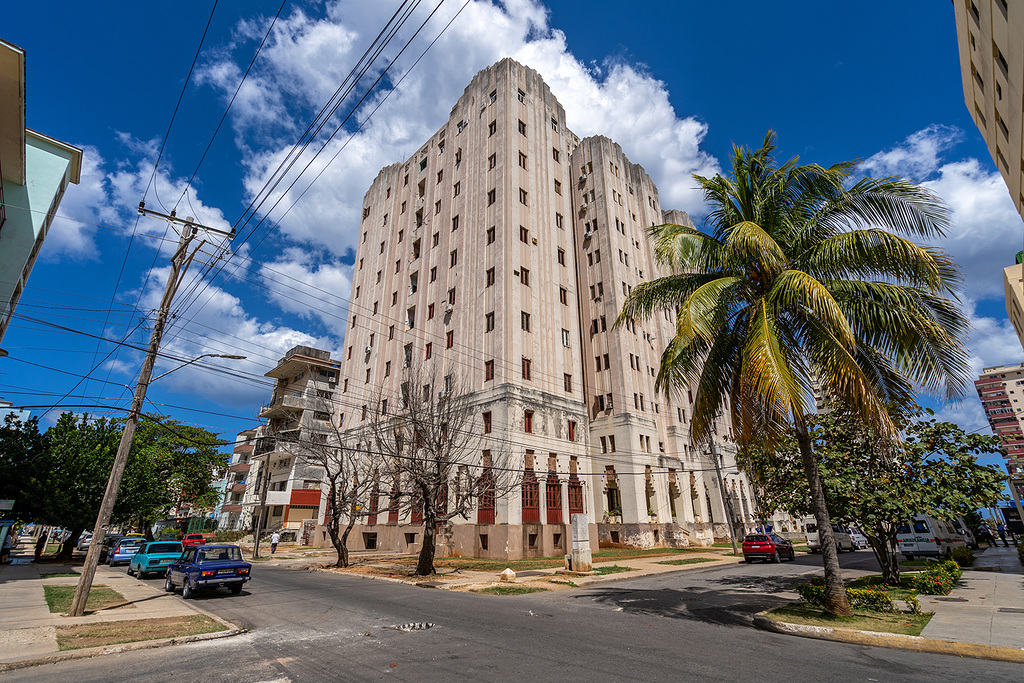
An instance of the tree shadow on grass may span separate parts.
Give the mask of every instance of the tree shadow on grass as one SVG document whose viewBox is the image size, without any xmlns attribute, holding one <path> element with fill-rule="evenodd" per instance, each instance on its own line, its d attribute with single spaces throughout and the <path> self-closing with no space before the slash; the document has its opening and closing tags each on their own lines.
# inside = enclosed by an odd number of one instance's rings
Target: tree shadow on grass
<svg viewBox="0 0 1024 683">
<path fill-rule="evenodd" d="M 586 598 L 628 612 L 732 626 L 751 626 L 756 613 L 790 603 L 792 597 L 730 589 L 669 589 L 635 590 L 616 588 L 594 588 L 573 596 L 572 599 Z"/>
</svg>

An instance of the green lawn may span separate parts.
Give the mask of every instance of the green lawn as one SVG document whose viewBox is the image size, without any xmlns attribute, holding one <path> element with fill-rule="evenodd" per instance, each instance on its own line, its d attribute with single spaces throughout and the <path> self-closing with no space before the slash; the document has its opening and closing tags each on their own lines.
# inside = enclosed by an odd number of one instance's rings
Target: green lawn
<svg viewBox="0 0 1024 683">
<path fill-rule="evenodd" d="M 854 615 L 850 617 L 838 617 L 825 614 L 823 608 L 800 602 L 778 608 L 767 613 L 771 618 L 788 623 L 816 626 L 834 627 L 877 632 L 893 633 L 918 636 L 933 616 L 929 613 L 921 615 L 902 613 L 889 613 L 854 610 Z"/>
<path fill-rule="evenodd" d="M 610 566 L 594 567 L 595 574 L 599 576 L 632 571 L 636 571 L 633 567 L 614 565 L 610 565 Z"/>
<path fill-rule="evenodd" d="M 657 562 L 656 564 L 663 565 L 672 565 L 676 566 L 681 565 L 685 565 L 716 561 L 714 558 L 694 557 L 692 558 L 684 558 Z"/>
<path fill-rule="evenodd" d="M 849 582 L 845 585 L 849 588 L 868 588 L 885 590 L 892 599 L 902 600 L 909 596 L 916 596 L 918 592 L 901 586 L 896 587 L 884 585 L 882 575 L 869 575 L 871 576 L 862 577 Z"/>
<path fill-rule="evenodd" d="M 223 631 L 228 627 L 204 615 L 190 615 L 188 616 L 166 617 L 144 620 L 135 620 L 59 626 L 55 628 L 59 650 L 68 650 L 174 637 L 181 637 L 199 634 Z"/>
<path fill-rule="evenodd" d="M 75 572 L 41 572 L 40 575 L 41 578 L 68 577 L 76 577 L 80 575 Z"/>
<path fill-rule="evenodd" d="M 504 585 L 500 586 L 494 586 L 481 589 L 473 589 L 469 592 L 483 594 L 507 596 L 527 594 L 547 591 L 548 589 L 542 587 L 519 585 Z"/>
<path fill-rule="evenodd" d="M 69 611 L 75 594 L 76 586 L 66 586 L 44 585 L 44 594 L 51 613 L 65 613 Z M 117 591 L 104 585 L 93 585 L 90 591 L 86 606 L 86 611 L 97 611 L 121 603 L 128 604 L 124 597 Z"/>
</svg>

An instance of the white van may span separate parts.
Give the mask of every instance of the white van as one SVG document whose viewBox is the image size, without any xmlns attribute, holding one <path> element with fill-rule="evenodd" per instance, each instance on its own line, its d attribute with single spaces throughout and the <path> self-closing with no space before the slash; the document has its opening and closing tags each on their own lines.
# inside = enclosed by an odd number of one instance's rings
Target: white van
<svg viewBox="0 0 1024 683">
<path fill-rule="evenodd" d="M 803 522 L 805 526 L 808 550 L 813 553 L 820 552 L 821 548 L 816 522 L 814 516 L 809 516 L 804 518 Z M 849 533 L 838 524 L 834 523 L 832 525 L 833 534 L 835 538 L 838 552 L 853 551 L 856 549 L 855 544 Z"/>
<path fill-rule="evenodd" d="M 909 522 L 904 522 L 898 530 L 897 535 L 899 550 L 908 560 L 912 560 L 916 557 L 950 557 L 953 550 L 958 547 L 965 547 L 967 543 L 962 533 L 958 531 L 954 522 L 938 519 L 924 515 L 919 515 Z"/>
</svg>

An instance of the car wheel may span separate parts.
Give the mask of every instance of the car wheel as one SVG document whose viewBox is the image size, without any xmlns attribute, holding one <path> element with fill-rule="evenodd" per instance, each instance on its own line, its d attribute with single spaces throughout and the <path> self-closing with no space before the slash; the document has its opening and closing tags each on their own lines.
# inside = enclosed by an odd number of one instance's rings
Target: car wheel
<svg viewBox="0 0 1024 683">
<path fill-rule="evenodd" d="M 137 578 L 140 580 L 146 579 L 148 577 L 148 573 L 144 571 L 140 568 L 136 573 Z"/>
<path fill-rule="evenodd" d="M 240 583 L 230 586 L 230 591 L 232 595 L 237 595 L 241 592 L 243 585 Z"/>
<path fill-rule="evenodd" d="M 169 576 L 165 579 L 164 590 L 167 592 L 172 593 L 175 591 L 175 587 L 171 580 Z"/>
<path fill-rule="evenodd" d="M 748 558 L 744 558 L 746 563 L 749 564 L 751 564 L 753 560 L 753 558 L 752 558 L 746 557 Z"/>
<path fill-rule="evenodd" d="M 133 571 L 131 564 L 130 563 L 125 573 L 129 576 L 133 576 L 137 575 L 137 573 Z"/>
<path fill-rule="evenodd" d="M 795 550 L 791 549 L 789 556 L 789 561 L 794 562 L 796 558 L 795 555 Z"/>
<path fill-rule="evenodd" d="M 908 561 L 913 561 L 915 556 L 912 554 L 904 554 L 905 559 Z"/>
<path fill-rule="evenodd" d="M 187 578 L 186 578 L 183 584 L 182 589 L 182 598 L 187 600 L 193 597 L 194 592 Z"/>
<path fill-rule="evenodd" d="M 775 550 L 771 559 L 772 564 L 773 563 L 781 563 L 781 558 L 777 550 Z"/>
</svg>

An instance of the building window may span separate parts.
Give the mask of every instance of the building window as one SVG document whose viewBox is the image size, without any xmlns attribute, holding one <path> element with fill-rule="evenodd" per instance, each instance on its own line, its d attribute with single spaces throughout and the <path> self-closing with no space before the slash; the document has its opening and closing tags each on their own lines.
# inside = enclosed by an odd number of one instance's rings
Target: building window
<svg viewBox="0 0 1024 683">
<path fill-rule="evenodd" d="M 389 326 L 389 340 L 393 340 L 394 338 L 394 333 L 395 327 L 396 326 L 393 325 Z"/>
<path fill-rule="evenodd" d="M 453 187 L 453 196 L 459 196 L 461 189 L 461 184 L 460 182 L 456 182 Z"/>
<path fill-rule="evenodd" d="M 492 244 L 495 240 L 495 235 L 496 231 L 494 226 L 487 229 L 486 233 L 487 245 Z"/>
<path fill-rule="evenodd" d="M 568 420 L 568 440 L 572 441 L 576 441 L 576 422 L 572 420 Z"/>
<path fill-rule="evenodd" d="M 524 358 L 522 360 L 522 378 L 527 380 L 531 380 L 531 363 L 530 359 Z"/>
<path fill-rule="evenodd" d="M 494 379 L 494 360 L 489 360 L 484 362 L 485 368 L 485 381 L 490 381 Z"/>
<path fill-rule="evenodd" d="M 429 304 L 428 305 L 428 313 L 427 318 L 428 320 L 433 319 L 435 311 L 435 304 L 431 303 Z"/>
<path fill-rule="evenodd" d="M 485 315 L 485 331 L 490 332 L 494 330 L 494 312 L 490 312 Z"/>
<path fill-rule="evenodd" d="M 562 185 L 560 181 L 556 180 L 554 182 L 554 190 L 556 194 L 561 195 L 562 193 Z"/>
<path fill-rule="evenodd" d="M 488 170 L 493 170 L 496 166 L 496 154 L 493 154 L 488 157 Z"/>
<path fill-rule="evenodd" d="M 553 159 L 556 163 L 560 163 L 560 152 L 557 148 L 553 148 L 552 153 L 553 151 Z"/>
<path fill-rule="evenodd" d="M 520 267 L 520 275 L 521 283 L 526 286 L 530 286 L 530 270 Z"/>
<path fill-rule="evenodd" d="M 496 103 L 496 99 L 497 91 L 495 90 L 490 93 L 489 98 L 489 102 L 491 103 Z"/>
<path fill-rule="evenodd" d="M 496 201 L 496 191 L 497 190 L 493 189 L 487 192 L 487 206 L 493 205 Z"/>
<path fill-rule="evenodd" d="M 486 286 L 489 287 L 495 284 L 495 270 L 493 267 L 486 270 Z"/>
<path fill-rule="evenodd" d="M 446 334 L 446 348 L 452 348 L 454 343 L 454 331 L 449 330 Z"/>
<path fill-rule="evenodd" d="M 558 132 L 558 123 L 557 119 L 553 118 L 552 118 L 550 122 L 551 124 L 551 128 L 554 132 Z"/>
<path fill-rule="evenodd" d="M 460 216 L 456 215 L 452 217 L 452 231 L 458 230 L 459 226 L 459 217 Z"/>
<path fill-rule="evenodd" d="M 564 219 L 562 214 L 556 212 L 555 217 L 556 227 L 562 229 L 564 228 Z"/>
<path fill-rule="evenodd" d="M 493 121 L 488 124 L 488 136 L 493 136 L 496 132 L 496 120 Z"/>
<path fill-rule="evenodd" d="M 518 92 L 518 99 L 520 103 L 524 103 L 525 105 L 525 95 L 524 91 L 520 90 Z"/>
<path fill-rule="evenodd" d="M 525 243 L 529 243 L 529 230 L 524 226 L 520 226 L 520 238 L 521 242 Z"/>
<path fill-rule="evenodd" d="M 436 281 L 437 277 L 437 268 L 436 266 L 431 268 L 430 273 L 430 282 L 432 282 Z"/>
<path fill-rule="evenodd" d="M 454 287 L 448 290 L 447 300 L 448 304 L 454 306 L 456 301 L 456 289 Z"/>
<path fill-rule="evenodd" d="M 450 267 L 453 267 L 457 265 L 458 259 L 457 250 L 453 250 L 450 254 Z"/>
<path fill-rule="evenodd" d="M 530 332 L 530 314 L 526 312 L 521 312 L 521 328 L 523 331 Z"/>
<path fill-rule="evenodd" d="M 441 183 L 443 178 L 443 169 L 442 169 L 437 172 L 437 183 Z"/>
<path fill-rule="evenodd" d="M 491 433 L 492 429 L 492 413 L 489 411 L 482 413 L 483 419 L 483 433 Z"/>
<path fill-rule="evenodd" d="M 519 166 L 524 169 L 527 169 L 527 156 L 523 152 L 519 152 Z"/>
<path fill-rule="evenodd" d="M 560 303 L 564 305 L 568 305 L 567 289 L 563 287 L 560 287 L 559 298 L 560 296 Z"/>
<path fill-rule="evenodd" d="M 570 337 L 569 330 L 565 329 L 562 329 L 562 342 L 563 346 L 568 347 L 570 346 Z"/>
<path fill-rule="evenodd" d="M 441 209 L 441 200 L 437 200 L 435 203 L 435 215 L 440 213 Z"/>
<path fill-rule="evenodd" d="M 533 420 L 533 411 L 524 411 L 524 432 L 529 433 L 533 432 L 532 426 Z"/>
<path fill-rule="evenodd" d="M 571 393 L 572 391 L 572 375 L 566 372 L 563 377 L 565 391 Z"/>
<path fill-rule="evenodd" d="M 365 383 L 369 383 L 370 381 L 371 369 L 367 367 L 365 375 Z"/>
<path fill-rule="evenodd" d="M 520 203 L 524 205 L 528 205 L 528 192 L 520 187 L 519 194 Z"/>
<path fill-rule="evenodd" d="M 386 361 L 385 370 L 384 376 L 386 377 L 390 376 L 391 368 L 391 361 Z"/>
<path fill-rule="evenodd" d="M 566 264 L 565 256 L 566 256 L 565 250 L 561 248 L 558 248 L 557 253 L 557 260 L 560 265 L 565 266 Z"/>
<path fill-rule="evenodd" d="M 518 123 L 518 129 L 521 134 L 525 136 L 527 133 L 527 129 L 526 125 L 523 121 L 519 120 Z"/>
<path fill-rule="evenodd" d="M 432 343 L 428 342 L 425 347 L 425 359 L 429 360 L 432 356 Z"/>
</svg>

